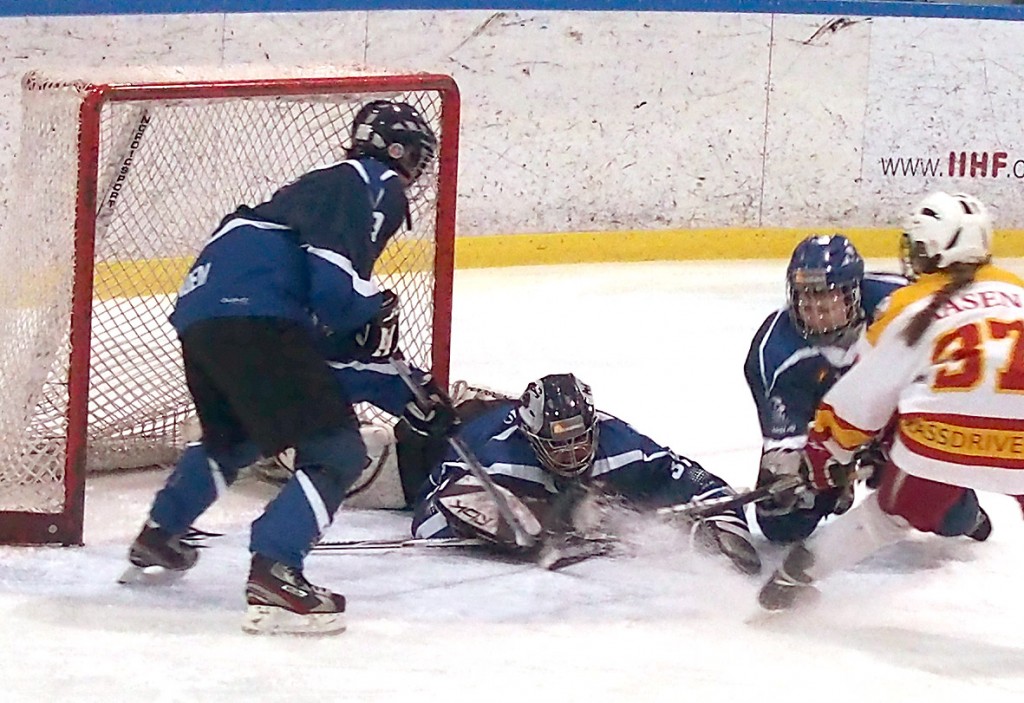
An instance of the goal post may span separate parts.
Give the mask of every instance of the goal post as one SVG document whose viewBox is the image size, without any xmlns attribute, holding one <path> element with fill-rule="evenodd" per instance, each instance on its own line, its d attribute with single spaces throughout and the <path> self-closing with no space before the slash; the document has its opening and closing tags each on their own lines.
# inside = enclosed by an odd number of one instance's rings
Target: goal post
<svg viewBox="0 0 1024 703">
<path fill-rule="evenodd" d="M 448 377 L 460 106 L 458 88 L 451 77 L 433 74 L 324 76 L 273 78 L 91 81 L 54 79 L 29 72 L 22 81 L 22 127 L 10 216 L 0 238 L 0 544 L 82 544 L 87 472 L 173 464 L 184 446 L 184 427 L 195 416 L 182 372 L 177 339 L 167 320 L 184 273 L 221 218 L 243 204 L 255 205 L 304 172 L 342 160 L 353 116 L 366 101 L 383 98 L 404 101 L 416 107 L 439 136 L 438 158 L 409 191 L 412 229 L 400 231 L 381 256 L 374 273 L 382 287 L 395 289 L 401 302 L 403 350 L 409 362 L 430 370 L 444 384 Z"/>
</svg>

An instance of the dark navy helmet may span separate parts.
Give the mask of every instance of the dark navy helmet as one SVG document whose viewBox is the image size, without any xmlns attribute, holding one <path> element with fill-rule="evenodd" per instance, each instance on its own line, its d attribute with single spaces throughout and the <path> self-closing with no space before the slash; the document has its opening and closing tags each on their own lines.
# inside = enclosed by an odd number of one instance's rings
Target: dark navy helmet
<svg viewBox="0 0 1024 703">
<path fill-rule="evenodd" d="M 589 472 L 595 459 L 598 435 L 598 421 L 590 387 L 571 374 L 552 374 L 530 383 L 521 397 L 516 412 L 516 424 L 529 440 L 544 468 L 559 476 L 577 477 Z"/>
<path fill-rule="evenodd" d="M 792 255 L 787 271 L 788 312 L 793 323 L 803 337 L 817 344 L 834 344 L 845 341 L 850 343 L 865 315 L 861 301 L 861 285 L 864 275 L 864 261 L 851 242 L 842 234 L 809 236 L 797 245 Z"/>
<path fill-rule="evenodd" d="M 414 107 L 406 103 L 387 100 L 375 100 L 364 105 L 353 119 L 351 141 L 347 158 L 369 156 L 382 161 L 404 176 L 409 183 L 413 182 L 429 167 L 437 152 L 437 139 L 430 127 Z"/>
</svg>

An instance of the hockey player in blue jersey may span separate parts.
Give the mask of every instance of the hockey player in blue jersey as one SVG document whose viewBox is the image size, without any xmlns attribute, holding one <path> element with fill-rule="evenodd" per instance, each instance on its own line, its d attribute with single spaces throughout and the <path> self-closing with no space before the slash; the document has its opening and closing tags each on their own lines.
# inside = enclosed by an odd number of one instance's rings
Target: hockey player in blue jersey
<svg viewBox="0 0 1024 703">
<path fill-rule="evenodd" d="M 305 556 L 333 518 L 346 491 L 365 466 L 366 454 L 350 396 L 328 368 L 326 359 L 353 358 L 386 360 L 397 346 L 398 299 L 389 291 L 380 291 L 370 277 L 377 258 L 410 213 L 406 190 L 434 160 L 437 144 L 434 133 L 414 107 L 404 103 L 380 100 L 365 104 L 353 120 L 350 146 L 341 162 L 306 173 L 257 206 L 242 206 L 224 218 L 199 254 L 181 286 L 171 320 L 181 342 L 185 374 L 202 429 L 202 440 L 188 445 L 163 489 L 157 494 L 144 527 L 128 551 L 131 566 L 124 580 L 138 579 L 141 572 L 180 575 L 195 565 L 199 552 L 187 538 L 190 526 L 254 460 L 294 447 L 296 471 L 251 527 L 251 566 L 246 588 L 247 612 L 243 627 L 248 632 L 338 632 L 344 629 L 345 597 L 309 583 L 302 571 Z M 419 408 L 418 415 L 436 415 L 443 394 L 431 393 L 430 407 Z"/>
<path fill-rule="evenodd" d="M 794 250 L 787 269 L 787 305 L 767 316 L 752 340 L 743 370 L 757 409 L 763 440 L 757 486 L 765 486 L 783 475 L 804 472 L 803 453 L 809 427 L 820 399 L 857 360 L 860 334 L 881 310 L 891 292 L 908 283 L 906 278 L 894 274 L 866 273 L 863 259 L 848 238 L 839 234 L 807 236 Z M 754 515 L 766 539 L 781 544 L 806 539 L 825 516 L 846 511 L 853 502 L 852 484 L 845 488 L 816 493 L 809 491 L 784 492 L 774 500 L 756 503 Z M 886 438 L 870 446 L 860 460 L 875 467 L 885 463 Z M 965 514 L 951 520 L 951 524 L 975 524 L 974 516 L 979 509 L 973 493 L 961 507 Z"/>
<path fill-rule="evenodd" d="M 857 358 L 857 339 L 877 309 L 892 291 L 907 283 L 898 275 L 865 273 L 864 261 L 852 243 L 842 234 L 808 236 L 794 248 L 787 270 L 787 305 L 768 316 L 753 338 L 743 370 L 757 408 L 763 439 L 758 486 L 766 485 L 781 475 L 798 471 L 808 428 L 820 399 Z M 789 542 L 807 538 L 823 517 L 849 507 L 851 493 L 834 491 L 817 495 L 789 493 L 755 505 L 755 516 L 764 535 L 772 542 Z"/>
<path fill-rule="evenodd" d="M 552 374 L 529 384 L 521 398 L 470 401 L 457 407 L 461 418 L 460 436 L 498 486 L 507 489 L 509 500 L 534 516 L 545 531 L 556 534 L 574 529 L 564 505 L 572 506 L 574 494 L 596 496 L 602 501 L 612 500 L 638 510 L 651 510 L 699 499 L 733 495 L 731 487 L 696 463 L 649 439 L 618 418 L 595 409 L 590 388 L 571 374 Z M 493 519 L 494 503 L 485 495 L 470 506 L 466 495 L 480 487 L 463 461 L 450 451 L 425 483 L 415 505 L 412 529 L 416 537 L 481 536 L 512 552 L 518 550 L 510 534 L 490 528 L 501 521 Z M 760 562 L 741 508 L 699 520 L 693 527 L 698 544 L 727 556 L 743 572 L 754 574 L 760 570 Z"/>
</svg>

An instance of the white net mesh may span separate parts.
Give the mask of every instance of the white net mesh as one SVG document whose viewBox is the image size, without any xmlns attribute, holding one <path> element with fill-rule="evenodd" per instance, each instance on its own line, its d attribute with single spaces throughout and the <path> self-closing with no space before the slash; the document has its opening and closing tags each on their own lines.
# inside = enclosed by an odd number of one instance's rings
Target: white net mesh
<svg viewBox="0 0 1024 703">
<path fill-rule="evenodd" d="M 87 433 L 89 470 L 172 463 L 182 446 L 182 424 L 192 413 L 175 334 L 166 320 L 185 270 L 220 219 L 241 204 L 256 204 L 307 170 L 341 160 L 353 115 L 366 100 L 382 97 L 405 101 L 418 108 L 446 146 L 441 123 L 441 94 L 435 90 L 396 91 L 382 78 L 379 86 L 336 93 L 320 84 L 310 94 L 231 98 L 199 88 L 200 95 L 170 99 L 111 99 L 101 103 Z M 23 136 L 17 164 L 19 213 L 0 239 L 0 440 L 0 511 L 52 512 L 62 510 L 66 450 L 72 289 L 74 285 L 79 109 L 89 87 L 82 83 L 48 82 L 30 74 L 23 84 Z M 400 231 L 375 268 L 380 285 L 397 290 L 402 304 L 402 344 L 410 363 L 429 367 L 432 351 L 438 183 L 436 163 L 410 193 L 414 230 Z"/>
</svg>

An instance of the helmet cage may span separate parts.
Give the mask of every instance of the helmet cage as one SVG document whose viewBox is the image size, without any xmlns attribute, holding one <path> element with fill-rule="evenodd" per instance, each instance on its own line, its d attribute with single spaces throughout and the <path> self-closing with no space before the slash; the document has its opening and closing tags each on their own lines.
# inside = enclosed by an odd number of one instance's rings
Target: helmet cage
<svg viewBox="0 0 1024 703">
<path fill-rule="evenodd" d="M 861 295 L 861 285 L 864 273 L 864 260 L 845 236 L 838 235 L 814 235 L 802 241 L 795 249 L 787 271 L 787 310 L 793 325 L 803 337 L 817 344 L 845 343 L 865 317 Z"/>
<path fill-rule="evenodd" d="M 858 324 L 864 317 L 861 299 L 861 287 L 859 282 L 850 281 L 834 284 L 827 284 L 824 270 L 804 270 L 797 271 L 787 286 L 790 316 L 797 329 L 804 338 L 824 342 Z"/>
<path fill-rule="evenodd" d="M 908 232 L 902 232 L 900 240 L 900 262 L 902 275 L 911 280 L 915 280 L 922 274 L 935 273 L 938 269 L 938 256 L 929 256 L 926 244 L 922 241 L 916 241 Z"/>
<path fill-rule="evenodd" d="M 349 158 L 368 156 L 381 160 L 404 176 L 410 184 L 416 181 L 431 165 L 437 153 L 437 140 L 433 132 L 417 110 L 409 104 L 377 99 L 364 105 L 354 119 L 352 127 L 352 145 L 349 150 Z"/>
<path fill-rule="evenodd" d="M 598 422 L 589 387 L 570 374 L 548 375 L 529 385 L 520 400 L 516 415 L 517 426 L 523 431 L 544 468 L 561 477 L 578 477 L 588 473 L 595 459 L 598 440 Z"/>
<path fill-rule="evenodd" d="M 583 430 L 582 434 L 562 439 L 546 438 L 528 431 L 524 432 L 545 469 L 559 476 L 566 477 L 578 477 L 588 472 L 592 466 L 596 455 L 597 433 L 597 425 Z"/>
</svg>

